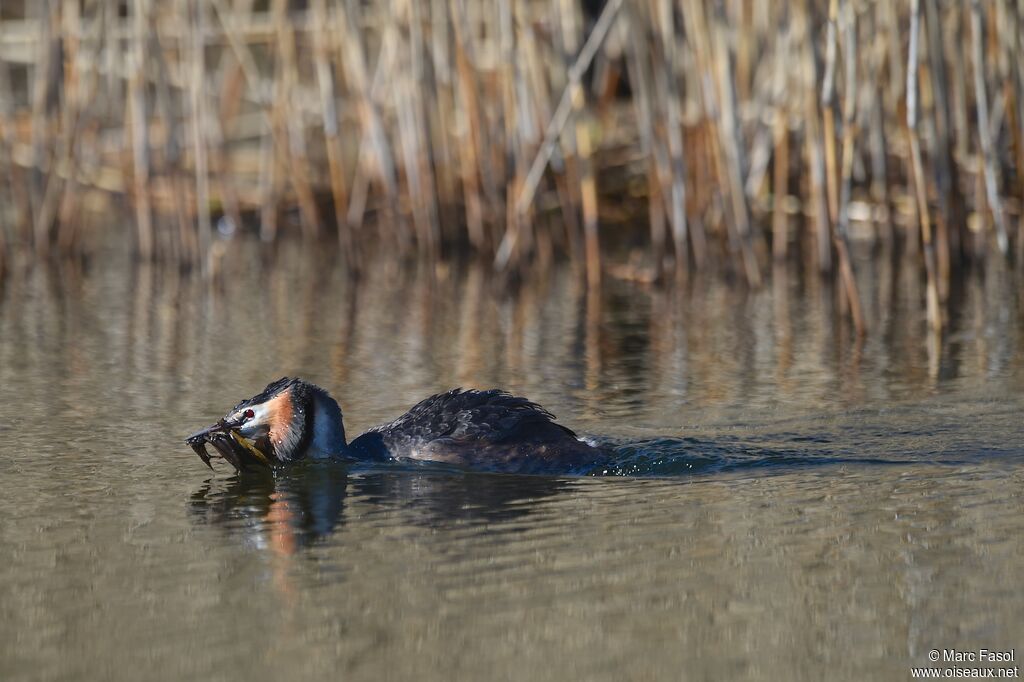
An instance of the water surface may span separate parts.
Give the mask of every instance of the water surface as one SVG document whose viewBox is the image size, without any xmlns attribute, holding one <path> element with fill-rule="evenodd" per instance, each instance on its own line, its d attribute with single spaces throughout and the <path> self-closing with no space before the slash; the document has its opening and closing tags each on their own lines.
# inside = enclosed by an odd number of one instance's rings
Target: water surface
<svg viewBox="0 0 1024 682">
<path fill-rule="evenodd" d="M 858 264 L 871 334 L 860 343 L 842 318 L 836 291 L 813 275 L 779 271 L 757 292 L 712 275 L 662 289 L 608 279 L 600 295 L 588 294 L 570 266 L 510 287 L 469 265 L 405 268 L 382 262 L 357 282 L 331 263 L 287 245 L 275 260 L 262 260 L 248 244 L 217 286 L 168 269 L 134 265 L 120 249 L 104 250 L 83 267 L 15 269 L 0 295 L 0 486 L 0 675 L 2 679 L 631 679 L 906 679 L 932 648 L 1024 648 L 1024 498 L 1024 304 L 1020 277 L 997 266 L 953 283 L 950 331 L 940 343 L 926 338 L 919 271 L 884 258 Z M 300 466 L 273 479 L 205 469 L 180 438 L 286 373 L 307 377 L 339 397 L 350 435 L 395 416 L 429 393 L 455 386 L 503 387 L 541 402 L 572 428 L 617 447 L 617 460 L 598 476 L 516 477 L 401 467 Z"/>
</svg>

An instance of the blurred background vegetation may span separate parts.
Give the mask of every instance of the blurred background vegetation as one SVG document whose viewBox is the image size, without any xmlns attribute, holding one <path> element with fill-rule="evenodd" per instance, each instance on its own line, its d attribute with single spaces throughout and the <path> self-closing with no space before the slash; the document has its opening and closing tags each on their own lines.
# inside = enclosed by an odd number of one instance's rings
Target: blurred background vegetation
<svg viewBox="0 0 1024 682">
<path fill-rule="evenodd" d="M 652 282 L 701 270 L 725 272 L 758 288 L 775 264 L 795 263 L 837 279 L 843 314 L 864 330 L 853 249 L 865 259 L 896 251 L 915 263 L 925 284 L 920 303 L 933 330 L 944 327 L 951 277 L 991 257 L 1024 260 L 1021 213 L 1024 196 L 1024 0 L 846 0 L 775 2 L 744 0 L 389 0 L 368 3 L 355 0 L 3 0 L 0 7 L 0 268 L 13 259 L 87 252 L 99 235 L 124 232 L 141 258 L 196 267 L 211 276 L 220 271 L 232 235 L 253 231 L 270 244 L 293 231 L 304 239 L 338 242 L 338 257 L 356 271 L 370 248 L 436 259 L 471 252 L 497 271 L 514 273 L 571 258 L 594 287 L 605 275 Z"/>
</svg>

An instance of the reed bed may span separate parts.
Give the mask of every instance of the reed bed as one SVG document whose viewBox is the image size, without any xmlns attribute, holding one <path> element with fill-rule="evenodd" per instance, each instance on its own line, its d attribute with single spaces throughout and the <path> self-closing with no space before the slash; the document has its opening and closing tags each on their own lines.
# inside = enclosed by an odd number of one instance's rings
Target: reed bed
<svg viewBox="0 0 1024 682">
<path fill-rule="evenodd" d="M 387 0 L 367 4 L 353 0 L 48 0 L 19 3 L 0 4 L 0 170 L 6 177 L 0 251 L 75 252 L 93 230 L 108 229 L 110 209 L 128 206 L 138 256 L 215 268 L 228 232 L 251 224 L 268 243 L 293 230 L 310 239 L 334 239 L 353 268 L 369 243 L 433 257 L 467 247 L 505 272 L 543 265 L 562 253 L 582 263 L 592 286 L 611 270 L 607 256 L 612 246 L 643 245 L 643 264 L 626 275 L 656 280 L 695 269 L 729 269 L 757 288 L 771 263 L 798 260 L 839 278 L 847 314 L 864 330 L 850 243 L 900 244 L 923 268 L 929 326 L 941 330 L 952 273 L 978 259 L 1024 254 L 1021 213 L 1024 194 L 1024 0 L 763 2 L 731 0 L 545 0 Z"/>
</svg>

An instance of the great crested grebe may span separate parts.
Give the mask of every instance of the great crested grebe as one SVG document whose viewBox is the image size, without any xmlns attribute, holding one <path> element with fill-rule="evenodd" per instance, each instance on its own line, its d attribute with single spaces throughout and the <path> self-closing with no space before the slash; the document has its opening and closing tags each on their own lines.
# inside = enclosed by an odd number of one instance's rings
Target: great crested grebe
<svg viewBox="0 0 1024 682">
<path fill-rule="evenodd" d="M 531 401 L 500 390 L 452 390 L 425 398 L 396 420 L 373 428 L 347 443 L 340 407 L 324 389 L 300 379 L 286 377 L 268 385 L 260 394 L 239 403 L 219 422 L 185 439 L 207 465 L 211 464 L 206 444 L 212 445 L 222 457 L 239 470 L 259 465 L 277 466 L 305 459 L 341 458 L 368 461 L 416 460 L 442 463 L 475 470 L 514 473 L 573 472 L 602 462 L 608 453 L 579 439 L 573 431 L 554 422 L 553 415 Z"/>
</svg>

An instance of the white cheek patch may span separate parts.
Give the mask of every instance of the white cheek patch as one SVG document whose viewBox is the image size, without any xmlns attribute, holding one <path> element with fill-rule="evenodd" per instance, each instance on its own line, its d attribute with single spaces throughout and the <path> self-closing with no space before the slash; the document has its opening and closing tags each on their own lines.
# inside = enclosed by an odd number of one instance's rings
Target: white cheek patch
<svg viewBox="0 0 1024 682">
<path fill-rule="evenodd" d="M 245 437 L 251 437 L 262 431 L 269 429 L 271 427 L 270 416 L 270 412 L 265 404 L 247 407 L 241 410 L 231 418 L 241 420 L 247 410 L 252 410 L 253 414 L 251 418 L 244 420 L 239 430 Z"/>
</svg>

